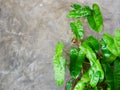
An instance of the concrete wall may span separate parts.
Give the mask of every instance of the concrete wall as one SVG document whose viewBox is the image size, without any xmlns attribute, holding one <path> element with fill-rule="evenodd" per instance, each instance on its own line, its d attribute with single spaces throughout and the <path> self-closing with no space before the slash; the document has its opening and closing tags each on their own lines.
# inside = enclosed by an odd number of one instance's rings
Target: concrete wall
<svg viewBox="0 0 120 90">
<path fill-rule="evenodd" d="M 85 5 L 87 4 L 91 6 L 93 3 L 97 3 L 100 5 L 104 20 L 104 28 L 102 34 L 101 32 L 99 37 L 97 33 L 96 33 L 90 30 L 87 23 L 86 24 L 86 20 L 83 20 L 84 28 L 86 33 L 86 37 L 92 34 L 98 38 L 100 38 L 103 33 L 104 32 L 108 32 L 112 34 L 113 35 L 114 30 L 120 28 L 120 0 L 0 0 L 0 90 L 64 90 L 64 86 L 62 87 L 58 87 L 55 83 L 53 73 L 53 69 L 52 58 L 54 54 L 55 46 L 57 41 L 63 41 L 65 44 L 66 48 L 66 52 L 69 52 L 70 43 L 70 39 L 72 34 L 69 25 L 70 20 L 66 18 L 66 15 L 70 9 L 70 5 L 74 3 L 80 3 L 81 5 Z"/>
</svg>

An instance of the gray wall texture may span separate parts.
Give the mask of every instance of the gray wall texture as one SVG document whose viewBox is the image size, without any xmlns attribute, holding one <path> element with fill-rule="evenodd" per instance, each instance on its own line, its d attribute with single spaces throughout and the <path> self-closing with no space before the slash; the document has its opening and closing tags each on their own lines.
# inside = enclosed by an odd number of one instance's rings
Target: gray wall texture
<svg viewBox="0 0 120 90">
<path fill-rule="evenodd" d="M 0 90 L 64 90 L 64 84 L 62 87 L 58 87 L 55 83 L 53 73 L 53 69 L 52 58 L 54 54 L 55 46 L 57 41 L 61 41 L 65 43 L 65 49 L 68 53 L 69 51 L 71 35 L 72 35 L 69 25 L 70 19 L 66 19 L 66 15 L 70 9 L 70 6 L 74 3 L 78 3 L 82 5 L 86 5 L 86 4 L 91 6 L 93 3 L 97 3 L 100 5 L 104 20 L 104 28 L 102 34 L 101 32 L 99 37 L 97 33 L 96 33 L 90 30 L 89 26 L 88 25 L 85 20 L 83 20 L 84 30 L 85 28 L 86 37 L 92 34 L 98 38 L 100 38 L 104 31 L 112 34 L 113 35 L 114 30 L 120 28 L 120 0 L 0 0 Z"/>
</svg>

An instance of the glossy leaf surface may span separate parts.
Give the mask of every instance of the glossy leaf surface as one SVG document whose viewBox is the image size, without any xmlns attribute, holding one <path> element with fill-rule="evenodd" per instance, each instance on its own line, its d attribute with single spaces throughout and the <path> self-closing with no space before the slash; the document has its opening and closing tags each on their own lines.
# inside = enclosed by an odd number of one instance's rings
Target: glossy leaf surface
<svg viewBox="0 0 120 90">
<path fill-rule="evenodd" d="M 114 35 L 114 39 L 116 47 L 118 51 L 118 55 L 120 56 L 120 30 L 116 30 Z"/>
<path fill-rule="evenodd" d="M 99 42 L 98 41 L 95 37 L 91 36 L 89 36 L 86 41 L 85 39 L 85 41 L 95 52 L 99 52 L 98 51 L 100 48 Z"/>
<path fill-rule="evenodd" d="M 106 81 L 108 85 L 108 87 L 112 90 L 120 90 L 120 67 L 119 69 L 120 65 L 120 60 L 115 60 L 114 63 L 114 68 L 111 67 L 110 64 L 107 63 L 103 63 L 103 66 L 105 74 Z"/>
<path fill-rule="evenodd" d="M 56 48 L 55 55 L 53 59 L 54 69 L 54 74 L 57 85 L 61 86 L 63 84 L 64 80 L 65 73 L 66 65 L 66 61 L 64 57 L 62 55 L 63 50 L 64 46 L 64 44 L 59 42 L 58 42 L 56 46 Z"/>
<path fill-rule="evenodd" d="M 74 9 L 69 12 L 67 16 L 69 18 L 78 18 L 85 17 L 89 15 L 91 15 L 91 11 L 89 7 L 87 6 L 85 6 L 83 7 L 78 4 L 74 4 L 73 7 Z"/>
<path fill-rule="evenodd" d="M 101 48 L 103 57 L 102 57 L 104 62 L 107 62 L 112 63 L 117 57 L 110 52 L 107 48 L 107 46 L 104 40 L 102 38 L 100 42 L 101 44 Z"/>
<path fill-rule="evenodd" d="M 95 87 L 96 86 L 98 82 L 102 82 L 104 79 L 104 73 L 101 65 L 94 52 L 86 42 L 86 40 L 80 47 L 81 50 L 84 51 L 84 52 L 86 56 L 90 62 L 91 66 L 89 70 L 84 74 L 83 75 L 80 81 L 79 80 L 75 87 L 75 90 L 83 90 L 84 88 L 88 83 L 89 82 L 91 83 L 89 84 L 93 87 Z M 84 79 L 85 76 L 86 79 Z"/>
<path fill-rule="evenodd" d="M 97 32 L 100 32 L 102 30 L 103 26 L 103 20 L 101 12 L 99 6 L 97 4 L 93 4 L 92 9 L 92 14 L 88 16 L 87 17 L 88 22 L 91 28 Z"/>
<path fill-rule="evenodd" d="M 107 82 L 108 87 L 112 90 L 114 90 L 114 76 L 113 71 L 109 63 L 103 63 L 103 65 L 102 63 L 105 74 L 105 78 Z"/>
<path fill-rule="evenodd" d="M 114 90 L 120 90 L 120 60 L 115 60 L 114 65 Z"/>
<path fill-rule="evenodd" d="M 95 88 L 98 82 L 102 82 L 104 78 L 104 73 L 102 69 L 101 65 L 98 64 L 100 64 L 97 59 L 97 64 L 90 67 L 88 71 L 85 72 L 82 76 L 81 80 L 77 82 L 76 86 L 75 86 L 74 90 L 84 90 L 84 89 L 87 85 L 87 83 L 88 85 L 90 81 L 90 85 L 94 88 Z M 97 89 L 98 88 L 94 89 L 97 90 Z M 96 66 L 97 65 L 99 66 Z"/>
<path fill-rule="evenodd" d="M 94 65 L 92 65 L 90 70 L 89 71 L 90 84 L 93 88 L 94 87 L 96 86 L 98 82 L 102 82 L 104 79 L 104 73 L 100 63 L 99 60 L 96 60 L 96 64 L 95 62 Z"/>
<path fill-rule="evenodd" d="M 78 76 L 79 72 L 76 74 L 76 73 L 77 65 L 76 67 L 77 63 L 76 62 L 78 54 L 78 50 L 74 47 L 72 47 L 70 51 L 70 75 L 74 78 L 76 78 Z"/>
<path fill-rule="evenodd" d="M 80 49 L 79 53 L 76 48 L 71 48 L 70 55 L 70 72 L 71 76 L 75 79 L 78 77 L 80 73 L 82 68 L 82 64 L 85 57 L 85 55 Z"/>
<path fill-rule="evenodd" d="M 106 44 L 107 49 L 113 54 L 113 55 L 118 56 L 118 51 L 115 44 L 114 40 L 112 36 L 108 34 L 104 34 L 103 37 L 103 39 Z"/>
<path fill-rule="evenodd" d="M 71 6 L 75 9 L 79 9 L 77 10 L 82 9 L 82 6 L 78 4 L 74 4 Z"/>
<path fill-rule="evenodd" d="M 85 55 L 86 53 L 86 56 L 90 62 L 91 66 L 92 65 L 96 62 L 97 58 L 93 50 L 91 50 L 93 49 L 89 47 L 85 41 L 81 46 L 80 49 L 82 49 L 82 51 L 84 51 Z"/>
<path fill-rule="evenodd" d="M 88 76 L 88 71 L 86 72 L 82 75 L 81 80 L 78 81 L 74 89 L 75 90 L 84 90 L 85 87 L 90 80 L 89 76 L 88 78 L 89 74 Z"/>
<path fill-rule="evenodd" d="M 72 31 L 76 37 L 76 38 L 81 39 L 83 39 L 84 35 L 84 30 L 81 22 L 79 21 L 81 20 L 77 20 L 77 22 L 71 22 L 70 24 Z"/>
</svg>

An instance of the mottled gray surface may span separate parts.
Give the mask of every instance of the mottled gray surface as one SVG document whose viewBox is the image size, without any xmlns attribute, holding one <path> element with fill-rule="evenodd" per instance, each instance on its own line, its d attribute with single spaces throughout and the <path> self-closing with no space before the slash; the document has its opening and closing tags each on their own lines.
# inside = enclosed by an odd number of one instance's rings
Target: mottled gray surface
<svg viewBox="0 0 120 90">
<path fill-rule="evenodd" d="M 55 83 L 54 79 L 53 72 L 52 58 L 54 53 L 56 41 L 62 41 L 66 44 L 66 48 L 65 50 L 69 51 L 71 32 L 69 26 L 69 22 L 71 21 L 66 18 L 67 13 L 70 9 L 70 5 L 74 3 L 79 3 L 83 5 L 97 3 L 100 5 L 103 14 L 104 20 L 104 32 L 108 32 L 113 34 L 114 30 L 120 28 L 120 0 L 0 0 L 0 90 L 64 90 L 64 86 L 62 87 L 58 87 Z M 86 25 L 86 20 L 83 20 L 86 31 L 86 36 L 89 36 L 92 32 L 95 36 L 99 36 L 95 32 L 91 31 L 87 23 Z M 99 34 L 102 35 L 102 33 Z"/>
</svg>

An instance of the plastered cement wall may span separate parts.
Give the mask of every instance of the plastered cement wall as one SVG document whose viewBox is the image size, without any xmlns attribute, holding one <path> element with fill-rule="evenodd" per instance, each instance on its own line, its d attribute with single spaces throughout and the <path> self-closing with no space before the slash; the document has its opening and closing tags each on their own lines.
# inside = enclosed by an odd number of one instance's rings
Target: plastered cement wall
<svg viewBox="0 0 120 90">
<path fill-rule="evenodd" d="M 57 41 L 61 41 L 65 43 L 65 48 L 66 52 L 69 52 L 70 42 L 71 36 L 72 34 L 69 25 L 70 19 L 66 19 L 66 15 L 70 9 L 70 6 L 74 3 L 80 3 L 81 5 L 85 5 L 87 4 L 91 6 L 93 3 L 97 3 L 100 5 L 104 20 L 104 28 L 102 34 L 101 32 L 99 37 L 97 33 L 96 33 L 90 30 L 87 23 L 86 24 L 86 20 L 83 20 L 84 30 L 85 28 L 86 37 L 92 34 L 98 38 L 102 36 L 103 32 L 108 32 L 112 34 L 113 35 L 114 30 L 120 28 L 120 0 L 0 0 L 0 90 L 64 90 L 64 84 L 63 87 L 58 87 L 55 83 L 53 73 L 53 69 L 52 58 L 54 54 L 55 46 Z"/>
</svg>

